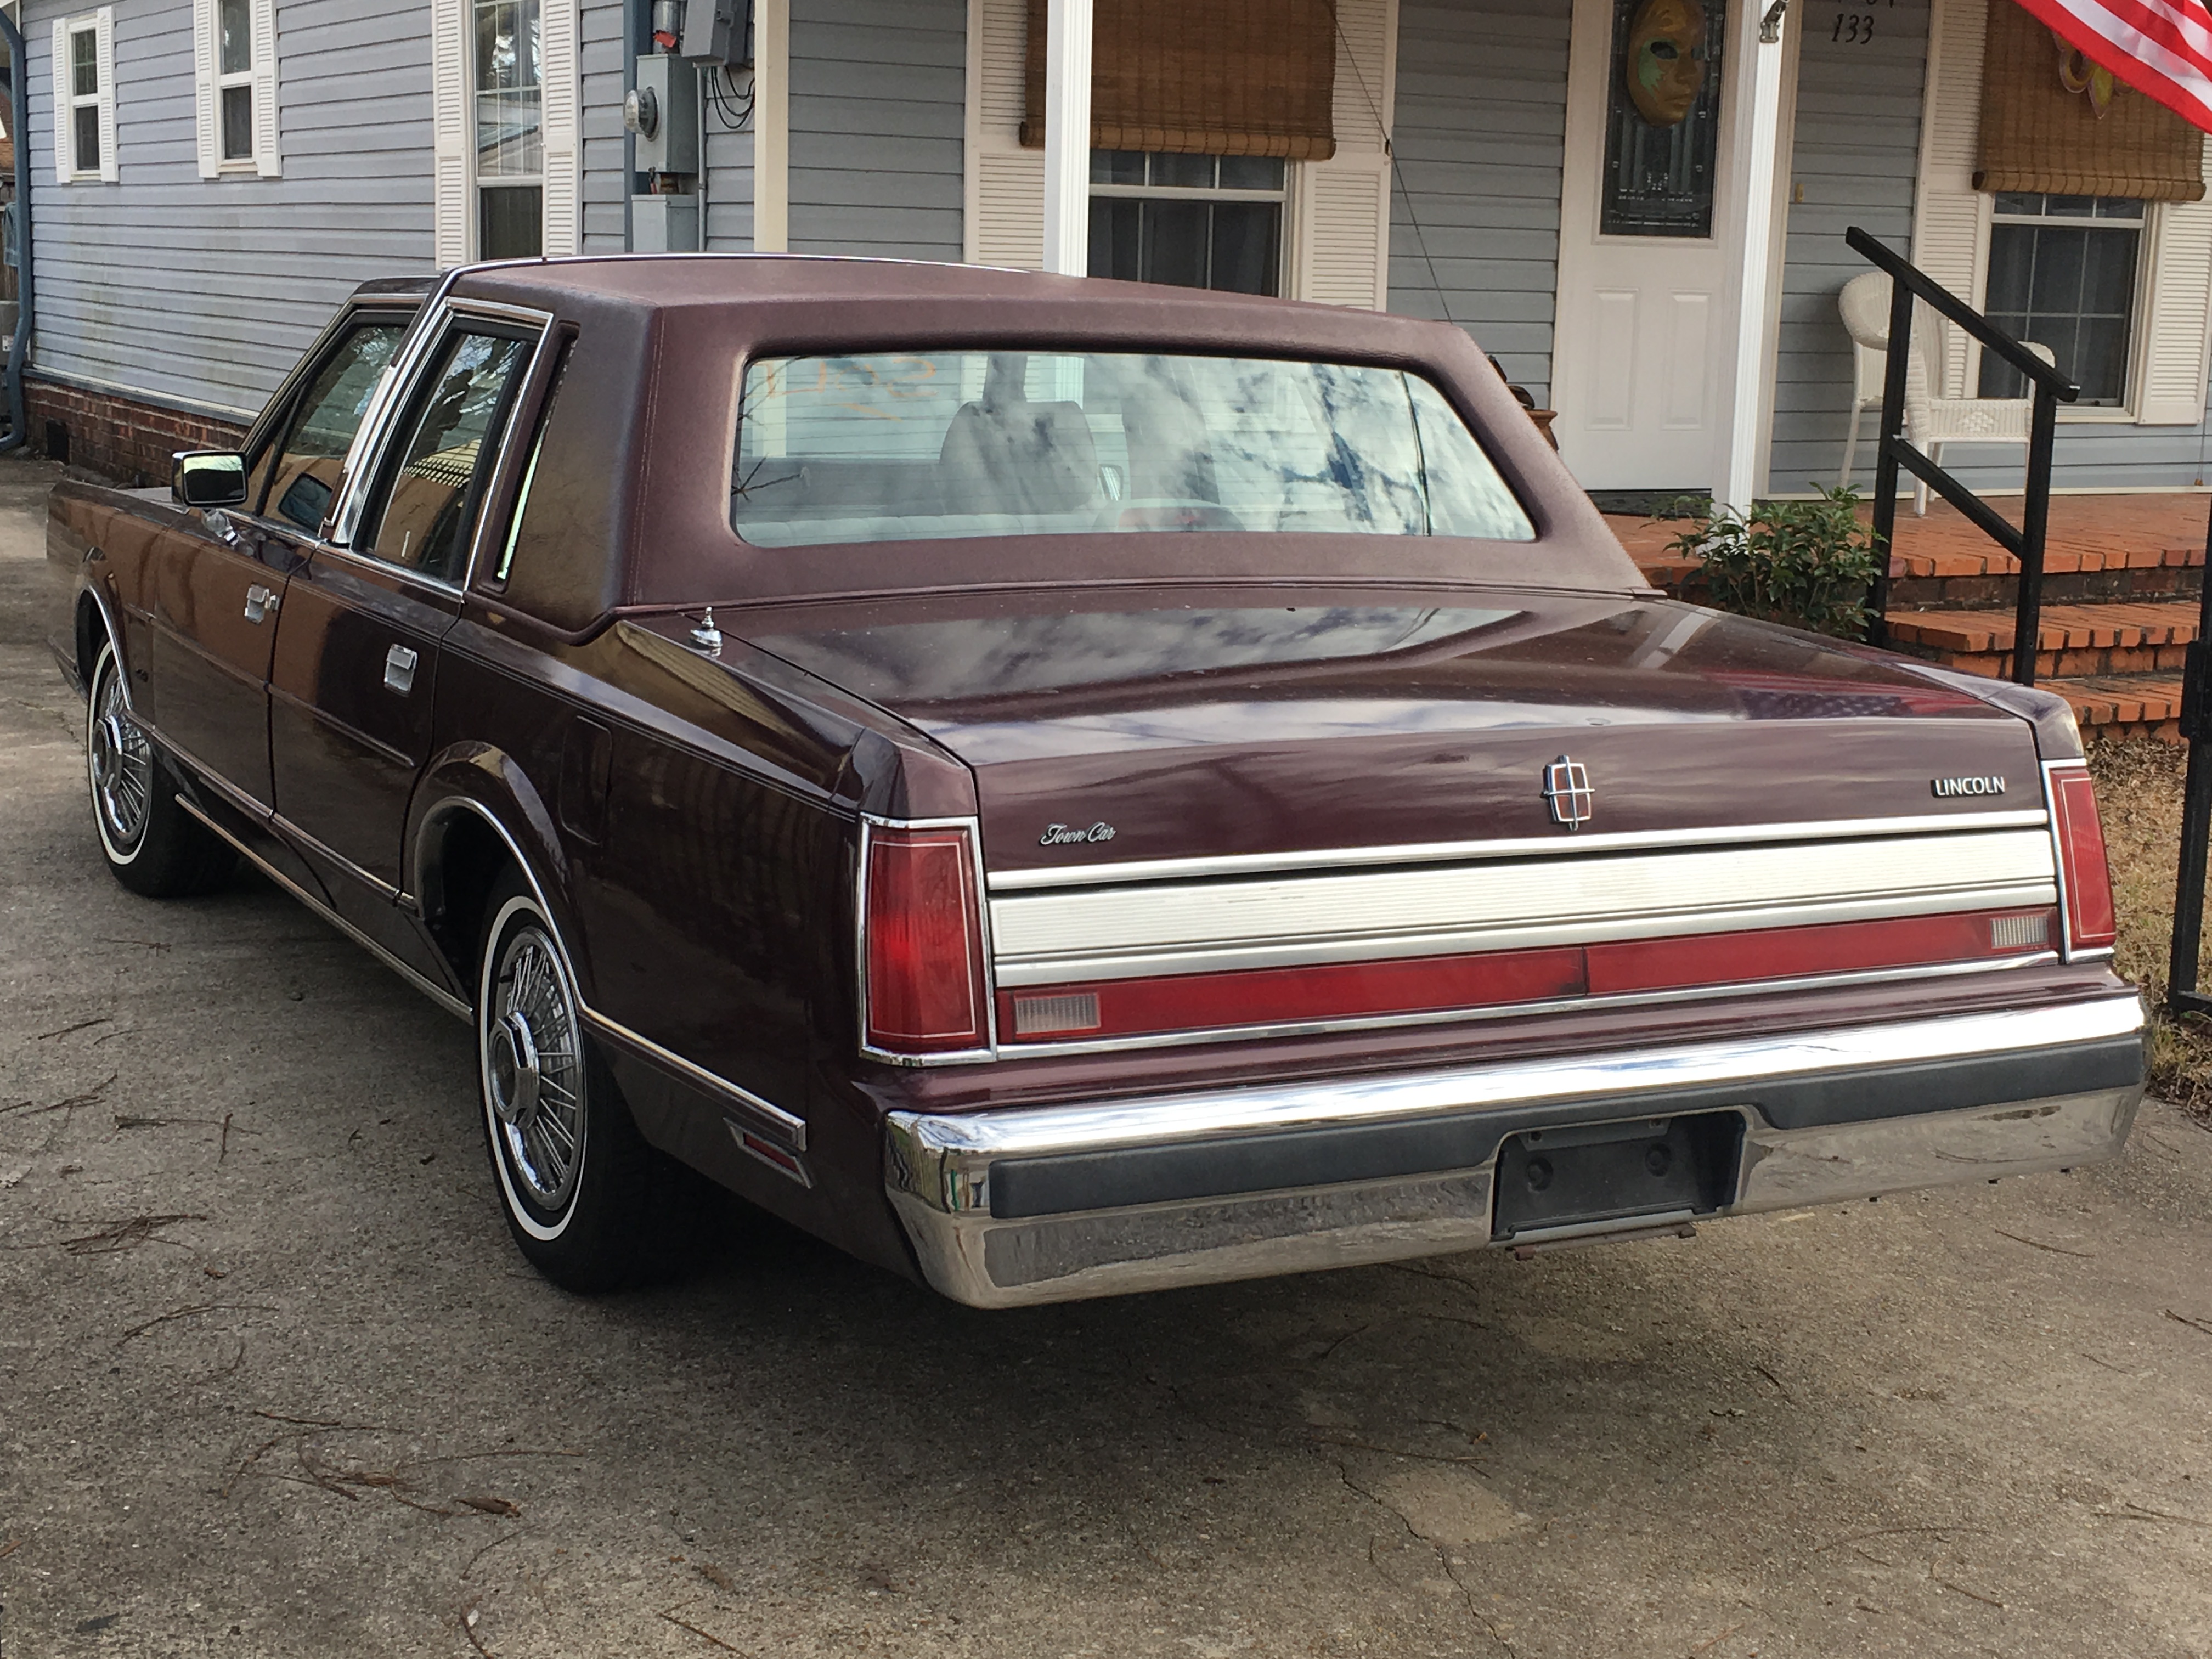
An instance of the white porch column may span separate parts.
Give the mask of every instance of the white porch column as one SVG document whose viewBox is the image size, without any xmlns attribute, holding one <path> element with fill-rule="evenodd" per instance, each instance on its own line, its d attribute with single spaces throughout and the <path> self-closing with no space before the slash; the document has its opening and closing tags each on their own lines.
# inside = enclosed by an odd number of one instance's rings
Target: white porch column
<svg viewBox="0 0 2212 1659">
<path fill-rule="evenodd" d="M 1746 161 L 1740 176 L 1744 191 L 1741 263 L 1735 276 L 1738 300 L 1724 473 L 1717 501 L 1747 511 L 1760 480 L 1767 390 L 1764 380 L 1776 241 L 1785 227 L 1775 210 L 1778 164 L 1784 137 L 1781 119 L 1788 50 L 1787 33 L 1795 22 L 1787 7 L 1751 0 L 1739 13 L 1746 26 L 1740 49 L 1755 54 L 1735 135 Z M 1763 29 L 1762 20 L 1769 15 L 1773 24 Z"/>
<path fill-rule="evenodd" d="M 789 0 L 759 0 L 755 10 L 754 130 L 754 252 L 779 252 L 788 251 L 789 191 L 788 155 L 789 111 Z"/>
<path fill-rule="evenodd" d="M 1047 14 L 1043 269 L 1051 273 L 1087 275 L 1093 0 L 1048 0 Z"/>
</svg>

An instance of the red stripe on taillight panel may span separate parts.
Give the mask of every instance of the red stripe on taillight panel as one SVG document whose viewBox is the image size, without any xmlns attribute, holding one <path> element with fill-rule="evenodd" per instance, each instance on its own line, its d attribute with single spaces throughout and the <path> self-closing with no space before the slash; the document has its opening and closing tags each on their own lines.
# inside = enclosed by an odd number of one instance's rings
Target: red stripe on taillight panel
<svg viewBox="0 0 2212 1659">
<path fill-rule="evenodd" d="M 979 1048 L 986 1044 L 983 950 L 972 846 L 966 829 L 873 830 L 870 836 L 865 919 L 866 1035 L 870 1046 L 891 1051 L 939 1052 Z"/>
<path fill-rule="evenodd" d="M 2112 946 L 2117 936 L 2116 914 L 2106 849 L 2092 778 L 2086 768 L 2054 769 L 2050 775 L 2057 842 L 2063 868 L 2069 948 L 2077 950 Z"/>
<path fill-rule="evenodd" d="M 1055 1035 L 1073 1037 L 1289 1023 L 1321 1018 L 1426 1012 L 1579 995 L 1584 989 L 1580 949 L 1563 948 L 1115 981 L 1000 993 L 1002 1028 L 1048 1040 L 1036 1021 L 1023 1018 L 1024 1005 L 1063 1004 L 1077 997 L 1097 999 L 1096 1024 L 1059 1024 Z"/>
<path fill-rule="evenodd" d="M 1048 1042 L 1492 1008 L 1565 998 L 1686 988 L 2035 955 L 2056 945 L 2057 912 L 2048 908 L 1964 913 L 1491 953 L 1054 985 L 1000 992 L 1000 1030 L 1023 1041 Z"/>
<path fill-rule="evenodd" d="M 1991 913 L 1976 912 L 1595 945 L 1587 947 L 1591 994 L 1618 994 L 1929 964 L 2047 949 L 2050 929 L 2013 929 L 2020 942 L 1997 945 Z"/>
</svg>

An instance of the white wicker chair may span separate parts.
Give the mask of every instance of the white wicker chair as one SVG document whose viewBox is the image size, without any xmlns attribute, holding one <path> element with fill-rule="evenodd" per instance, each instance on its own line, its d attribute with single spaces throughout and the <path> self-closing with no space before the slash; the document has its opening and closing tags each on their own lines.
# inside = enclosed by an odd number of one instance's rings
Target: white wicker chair
<svg viewBox="0 0 2212 1659">
<path fill-rule="evenodd" d="M 1936 395 L 1930 388 L 1938 380 L 1936 343 L 1942 338 L 1941 320 L 1923 311 L 1916 319 L 1912 353 L 1906 367 L 1905 436 L 1938 465 L 1946 443 L 2012 443 L 2025 446 L 2029 442 L 2033 398 L 1953 398 Z M 1839 308 L 1854 343 L 1854 400 L 1843 477 L 1847 483 L 1855 452 L 1860 412 L 1868 405 L 1880 407 L 1886 366 L 1891 283 L 1882 272 L 1868 272 L 1850 279 L 1839 296 Z M 1929 485 L 1916 480 L 1915 512 L 1923 517 L 1928 510 Z M 2027 348 L 2047 363 L 2055 362 L 2054 353 L 2039 343 L 2027 342 Z"/>
</svg>

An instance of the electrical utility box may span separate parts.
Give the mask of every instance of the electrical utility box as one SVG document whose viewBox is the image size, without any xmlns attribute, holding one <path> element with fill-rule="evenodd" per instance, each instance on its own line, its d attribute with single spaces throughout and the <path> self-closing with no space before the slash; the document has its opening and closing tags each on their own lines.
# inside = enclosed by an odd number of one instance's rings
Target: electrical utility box
<svg viewBox="0 0 2212 1659">
<path fill-rule="evenodd" d="M 636 60 L 635 91 L 626 102 L 625 122 L 636 135 L 635 166 L 640 173 L 696 174 L 700 170 L 700 70 L 692 64 L 673 55 L 653 54 Z"/>
<path fill-rule="evenodd" d="M 677 51 L 678 56 L 697 62 L 743 67 L 751 63 L 752 0 L 684 0 L 684 21 Z"/>
<path fill-rule="evenodd" d="M 696 194 L 635 195 L 631 199 L 631 252 L 642 253 L 698 252 L 702 247 L 701 198 Z"/>
</svg>

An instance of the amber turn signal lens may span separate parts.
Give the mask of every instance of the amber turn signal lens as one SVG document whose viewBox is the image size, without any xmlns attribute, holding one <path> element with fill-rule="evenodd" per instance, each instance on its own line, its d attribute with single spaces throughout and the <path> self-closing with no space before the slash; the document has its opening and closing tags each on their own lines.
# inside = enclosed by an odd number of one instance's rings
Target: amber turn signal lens
<svg viewBox="0 0 2212 1659">
<path fill-rule="evenodd" d="M 866 1032 L 869 1047 L 893 1052 L 936 1053 L 980 1048 L 987 1043 L 982 945 L 974 855 L 968 830 L 945 828 L 908 830 L 878 828 L 870 835 L 865 898 Z"/>
<path fill-rule="evenodd" d="M 2115 908 L 2105 844 L 2092 777 L 2085 767 L 2051 769 L 2050 775 L 2056 835 L 2065 886 L 2064 897 L 2069 947 L 2075 951 L 2109 947 L 2115 943 L 2117 933 Z"/>
</svg>

